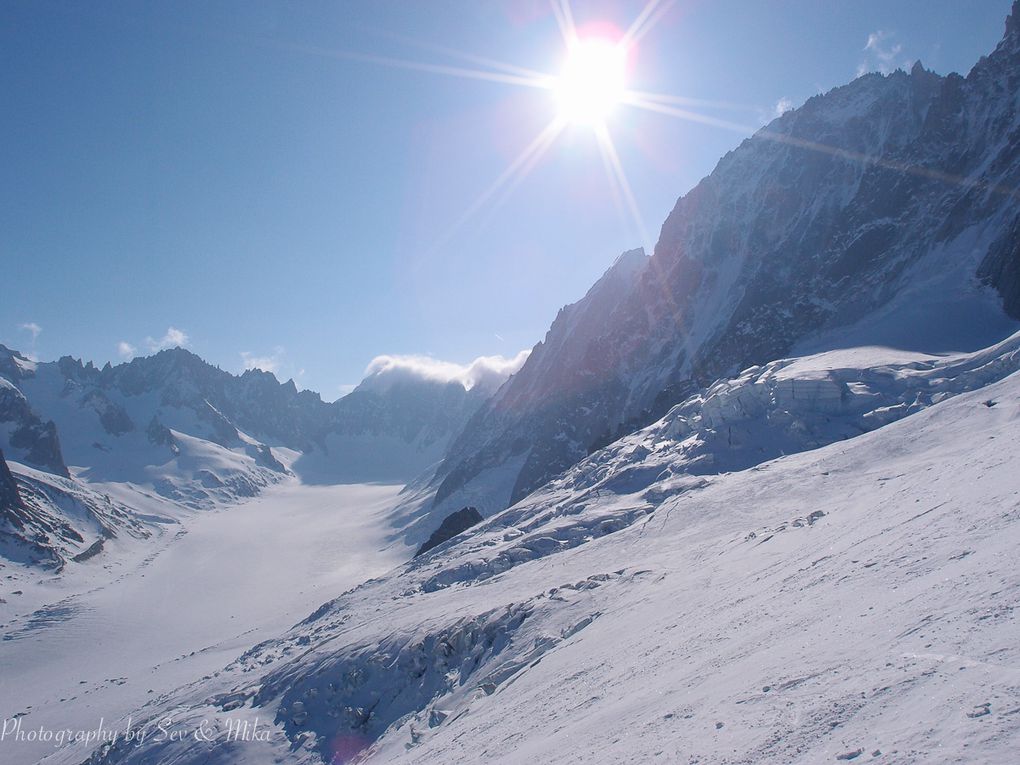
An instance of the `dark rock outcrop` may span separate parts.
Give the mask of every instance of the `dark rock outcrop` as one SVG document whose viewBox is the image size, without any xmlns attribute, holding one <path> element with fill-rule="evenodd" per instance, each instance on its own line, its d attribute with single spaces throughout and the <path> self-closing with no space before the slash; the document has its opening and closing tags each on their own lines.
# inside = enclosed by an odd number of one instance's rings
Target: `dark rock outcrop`
<svg viewBox="0 0 1020 765">
<path fill-rule="evenodd" d="M 4 458 L 2 450 L 0 450 L 0 519 L 5 519 L 11 522 L 16 527 L 21 527 L 20 512 L 24 510 L 24 503 L 21 497 L 15 480 Z"/>
<path fill-rule="evenodd" d="M 416 553 L 415 557 L 420 556 L 463 532 L 483 520 L 481 515 L 476 508 L 468 506 L 448 515 L 441 524 L 421 546 Z"/>
</svg>

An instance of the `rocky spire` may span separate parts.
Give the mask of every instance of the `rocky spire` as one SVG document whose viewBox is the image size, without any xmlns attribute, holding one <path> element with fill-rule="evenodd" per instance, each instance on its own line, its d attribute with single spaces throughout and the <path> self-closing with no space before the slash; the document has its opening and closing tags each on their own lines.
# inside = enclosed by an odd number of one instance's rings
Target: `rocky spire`
<svg viewBox="0 0 1020 765">
<path fill-rule="evenodd" d="M 11 512 L 25 507 L 19 492 L 16 482 L 4 458 L 2 450 L 0 450 L 0 518 L 9 518 L 14 520 L 17 525 L 21 526 L 17 519 L 17 513 Z"/>
</svg>

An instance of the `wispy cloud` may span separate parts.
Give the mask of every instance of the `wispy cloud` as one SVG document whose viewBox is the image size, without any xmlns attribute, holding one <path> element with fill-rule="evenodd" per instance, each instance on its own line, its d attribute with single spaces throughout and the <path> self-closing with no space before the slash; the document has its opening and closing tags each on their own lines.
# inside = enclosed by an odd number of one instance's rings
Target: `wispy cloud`
<svg viewBox="0 0 1020 765">
<path fill-rule="evenodd" d="M 778 117 L 793 108 L 793 103 L 790 98 L 782 97 L 776 102 L 773 111 L 773 117 Z"/>
<path fill-rule="evenodd" d="M 170 325 L 162 338 L 156 339 L 149 337 L 146 338 L 145 342 L 150 351 L 154 352 L 165 349 L 178 347 L 185 348 L 189 343 L 189 336 L 185 332 Z"/>
<path fill-rule="evenodd" d="M 119 356 L 125 360 L 129 360 L 135 356 L 137 351 L 137 348 L 128 342 L 123 340 L 117 343 L 117 351 Z"/>
<path fill-rule="evenodd" d="M 519 370 L 530 354 L 530 350 L 523 350 L 511 358 L 500 355 L 478 357 L 468 364 L 463 365 L 436 359 L 428 356 L 410 355 L 381 355 L 372 360 L 365 372 L 366 381 L 373 379 L 381 381 L 403 377 L 412 377 L 439 382 L 458 382 L 468 390 L 477 386 L 494 390 L 512 374 Z"/>
<path fill-rule="evenodd" d="M 19 329 L 27 332 L 31 334 L 31 340 L 34 344 L 41 333 L 43 331 L 41 326 L 35 322 L 26 322 L 18 325 Z"/>
<path fill-rule="evenodd" d="M 866 58 L 860 62 L 856 74 L 860 76 L 868 72 L 878 72 L 884 74 L 889 74 L 899 68 L 908 69 L 912 66 L 913 60 L 904 55 L 902 44 L 896 40 L 896 34 L 885 30 L 878 30 L 869 34 L 863 51 Z"/>
<path fill-rule="evenodd" d="M 257 369 L 275 374 L 279 369 L 286 350 L 281 346 L 276 346 L 271 354 L 265 355 L 261 355 L 245 351 L 240 352 L 244 369 L 248 370 L 253 369 Z"/>
</svg>

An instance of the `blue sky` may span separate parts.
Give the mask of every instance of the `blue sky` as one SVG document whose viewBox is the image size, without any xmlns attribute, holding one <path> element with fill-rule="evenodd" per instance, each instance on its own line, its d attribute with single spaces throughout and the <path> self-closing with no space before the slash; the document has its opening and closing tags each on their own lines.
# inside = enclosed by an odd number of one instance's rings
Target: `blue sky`
<svg viewBox="0 0 1020 765">
<path fill-rule="evenodd" d="M 230 372 L 258 362 L 331 399 L 358 378 L 375 355 L 419 354 L 460 363 L 491 353 L 510 356 L 540 340 L 559 307 L 580 297 L 621 251 L 653 239 L 671 206 L 744 137 L 743 133 L 621 107 L 608 126 L 647 230 L 644 235 L 616 205 L 592 130 L 569 127 L 509 195 L 495 198 L 458 226 L 454 225 L 556 113 L 556 103 L 543 90 L 387 66 L 346 55 L 356 53 L 450 66 L 477 67 L 443 52 L 448 48 L 555 74 L 563 58 L 563 41 L 547 0 L 468 1 L 51 3 L 7 1 L 0 6 L 0 245 L 4 290 L 0 308 L 0 342 L 48 360 L 69 354 L 103 363 L 178 341 Z M 966 71 L 1000 39 L 1010 1 L 677 0 L 639 43 L 630 60 L 628 86 L 725 104 L 699 112 L 753 128 L 770 119 L 778 104 L 796 105 L 865 71 L 907 66 L 916 59 L 939 72 Z M 574 2 L 578 28 L 603 23 L 626 29 L 644 2 Z"/>
</svg>

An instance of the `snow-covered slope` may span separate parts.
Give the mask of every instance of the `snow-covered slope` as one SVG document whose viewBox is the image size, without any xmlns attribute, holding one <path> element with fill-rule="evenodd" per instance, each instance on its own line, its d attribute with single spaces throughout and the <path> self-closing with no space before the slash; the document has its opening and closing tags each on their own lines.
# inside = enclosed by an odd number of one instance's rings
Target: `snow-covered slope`
<svg viewBox="0 0 1020 765">
<path fill-rule="evenodd" d="M 331 405 L 328 417 L 316 439 L 316 444 L 293 463 L 292 468 L 308 482 L 325 481 L 351 483 L 364 481 L 405 483 L 439 462 L 453 439 L 482 404 L 505 379 L 504 375 L 467 387 L 460 380 L 443 380 L 407 373 L 401 369 L 383 368 L 373 371 L 350 393 Z"/>
<path fill-rule="evenodd" d="M 524 501 L 405 566 L 325 604 L 280 639 L 258 645 L 225 670 L 149 704 L 133 716 L 137 726 L 173 716 L 172 728 L 189 732 L 205 722 L 209 740 L 154 738 L 98 748 L 89 763 L 345 762 L 358 755 L 374 762 L 648 762 L 825 762 L 863 752 L 872 760 L 902 763 L 941 761 L 1006 762 L 1020 743 L 1015 717 L 1020 699 L 1012 669 L 1020 658 L 1013 605 L 1020 593 L 1014 553 L 1020 540 L 1020 338 L 1019 334 L 980 352 L 938 358 L 868 349 L 776 362 L 719 383 L 672 409 L 664 418 L 582 461 Z M 227 732 L 241 721 L 259 724 L 267 740 L 227 740 Z M 56 754 L 52 762 L 73 762 L 81 749 Z"/>
<path fill-rule="evenodd" d="M 241 504 L 188 513 L 143 544 L 125 544 L 124 535 L 107 541 L 107 552 L 76 566 L 75 576 L 54 577 L 44 572 L 11 580 L 12 565 L 0 572 L 0 757 L 2 765 L 31 765 L 62 748 L 51 739 L 15 737 L 9 727 L 18 720 L 23 734 L 30 730 L 96 730 L 102 717 L 110 723 L 155 697 L 192 680 L 214 672 L 255 643 L 280 634 L 328 598 L 386 570 L 406 558 L 407 551 L 390 546 L 385 535 L 387 508 L 399 487 L 372 485 L 305 486 L 292 478 Z M 153 502 L 150 512 L 172 503 Z"/>
<path fill-rule="evenodd" d="M 83 562 L 101 553 L 107 541 L 121 534 L 140 539 L 148 538 L 151 533 L 147 525 L 130 507 L 79 482 L 16 463 L 9 466 L 0 450 L 0 558 L 15 563 L 59 572 L 68 561 Z M 0 572 L 6 567 L 0 562 Z"/>
<path fill-rule="evenodd" d="M 490 513 L 516 501 L 593 450 L 658 417 L 691 392 L 740 369 L 788 355 L 795 348 L 817 350 L 875 344 L 932 352 L 974 350 L 1011 333 L 1020 314 L 1020 33 L 1020 7 L 1015 7 L 1001 44 L 966 76 L 941 77 L 916 64 L 910 73 L 868 74 L 786 113 L 722 159 L 712 174 L 680 200 L 664 224 L 652 258 L 626 255 L 582 301 L 563 310 L 520 372 L 484 407 L 455 442 L 439 473 L 438 504 L 475 504 Z M 480 477 L 492 487 L 487 502 L 464 490 Z"/>
<path fill-rule="evenodd" d="M 157 495 L 185 508 L 198 509 L 248 499 L 293 473 L 309 484 L 380 482 L 403 484 L 440 460 L 451 439 L 508 374 L 489 373 L 476 385 L 405 374 L 393 369 L 374 370 L 350 395 L 330 404 L 311 391 L 298 391 L 292 380 L 282 384 L 271 374 L 252 369 L 236 377 L 179 348 L 102 369 L 66 356 L 55 363 L 37 363 L 0 345 L 0 449 L 19 467 L 14 470 L 36 513 L 30 528 L 17 526 L 11 514 L 0 533 L 15 546 L 0 547 L 0 556 L 56 566 L 94 547 L 95 537 L 116 532 L 97 520 L 92 534 L 73 519 L 86 511 L 67 500 L 45 502 L 40 498 L 68 492 L 78 498 L 99 496 L 86 514 L 105 515 L 103 495 L 118 485 Z"/>
</svg>

